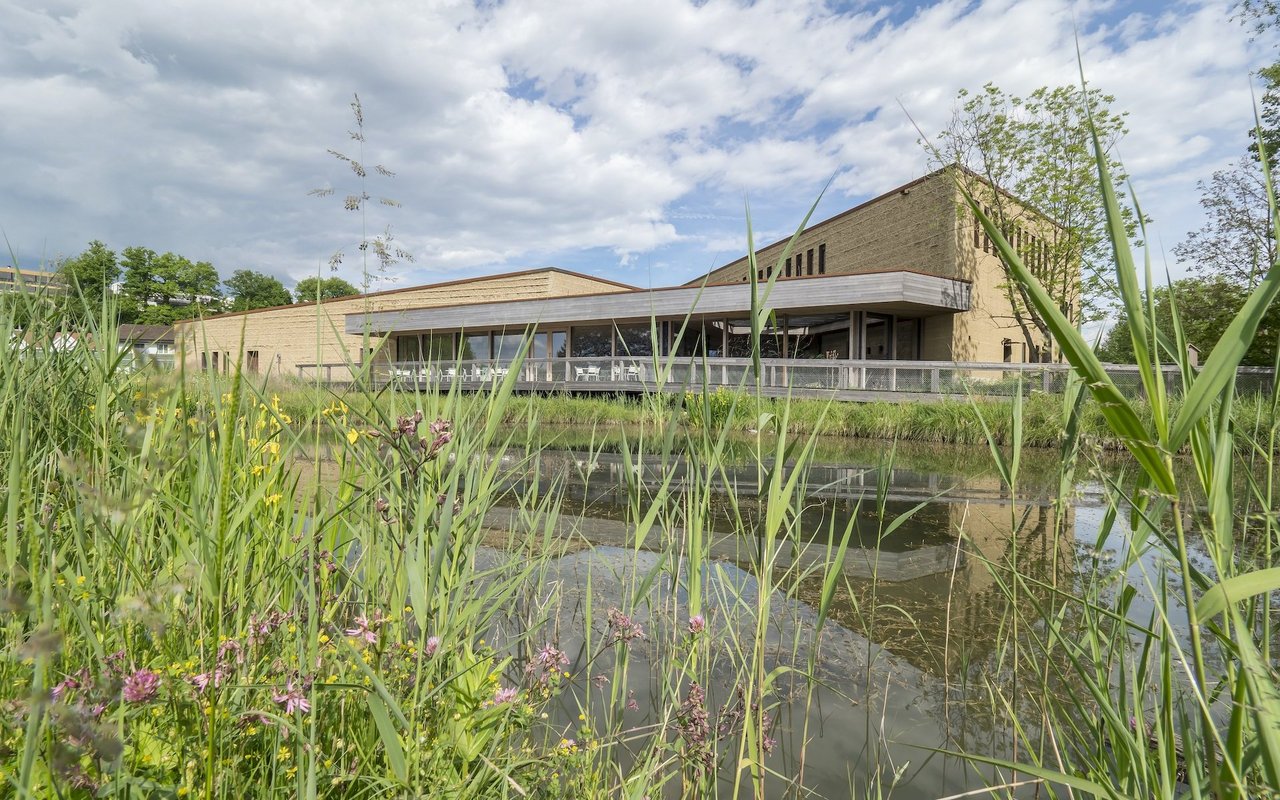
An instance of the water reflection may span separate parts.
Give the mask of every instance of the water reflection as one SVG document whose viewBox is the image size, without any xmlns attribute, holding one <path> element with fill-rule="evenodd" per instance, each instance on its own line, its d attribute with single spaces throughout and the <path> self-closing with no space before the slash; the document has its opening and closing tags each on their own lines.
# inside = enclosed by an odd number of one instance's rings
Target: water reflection
<svg viewBox="0 0 1280 800">
<path fill-rule="evenodd" d="M 999 645 L 1010 602 L 1000 583 L 1014 567 L 1030 587 L 1020 608 L 1054 608 L 1056 587 L 1069 584 L 1075 568 L 1074 506 L 1059 510 L 1046 492 L 1033 490 L 1012 499 L 994 473 L 947 474 L 913 467 L 891 467 L 871 461 L 860 464 L 815 464 L 809 469 L 805 504 L 799 516 L 798 547 L 779 553 L 778 568 L 823 563 L 828 555 L 826 545 L 853 529 L 831 615 L 842 625 L 861 634 L 930 674 L 950 677 L 990 654 Z M 545 450 L 527 476 L 509 483 L 510 498 L 555 487 L 563 489 L 561 533 L 601 546 L 630 547 L 632 538 L 626 522 L 632 486 L 656 491 L 666 474 L 673 472 L 675 492 L 691 477 L 689 465 L 643 462 L 636 466 L 618 454 Z M 729 467 L 721 489 L 736 496 L 713 505 L 711 557 L 748 566 L 755 542 L 751 539 L 763 515 L 755 466 Z M 824 577 L 816 573 L 799 582 L 799 597 L 816 603 Z M 505 528 L 506 519 L 498 511 L 494 525 Z"/>
</svg>

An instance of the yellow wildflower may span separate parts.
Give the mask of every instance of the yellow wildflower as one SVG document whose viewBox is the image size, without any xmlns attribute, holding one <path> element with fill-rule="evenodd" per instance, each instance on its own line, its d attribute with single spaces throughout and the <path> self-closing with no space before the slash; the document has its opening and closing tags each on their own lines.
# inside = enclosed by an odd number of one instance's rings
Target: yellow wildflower
<svg viewBox="0 0 1280 800">
<path fill-rule="evenodd" d="M 349 443 L 353 445 L 358 441 L 360 433 L 355 429 L 349 429 L 346 436 Z"/>
</svg>

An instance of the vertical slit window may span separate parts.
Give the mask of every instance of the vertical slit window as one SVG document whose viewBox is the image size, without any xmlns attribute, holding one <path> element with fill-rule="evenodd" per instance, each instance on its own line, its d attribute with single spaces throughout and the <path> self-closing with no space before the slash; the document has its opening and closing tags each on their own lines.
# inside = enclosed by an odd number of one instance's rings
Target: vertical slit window
<svg viewBox="0 0 1280 800">
<path fill-rule="evenodd" d="M 826 273 L 825 256 L 826 248 L 825 243 L 818 245 L 818 274 L 822 275 Z"/>
</svg>

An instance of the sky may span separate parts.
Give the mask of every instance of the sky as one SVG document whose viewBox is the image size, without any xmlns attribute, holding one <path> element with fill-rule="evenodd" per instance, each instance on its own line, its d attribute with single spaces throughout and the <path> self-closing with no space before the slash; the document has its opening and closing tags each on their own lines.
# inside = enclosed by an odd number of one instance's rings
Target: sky
<svg viewBox="0 0 1280 800">
<path fill-rule="evenodd" d="M 1152 226 L 1156 261 L 1181 274 L 1171 248 L 1202 222 L 1196 184 L 1241 156 L 1253 118 L 1251 71 L 1276 60 L 1276 41 L 1250 41 L 1250 31 L 1231 19 L 1231 3 L 1194 0 L 947 0 L 919 3 L 684 0 L 549 0 L 325 3 L 292 1 L 0 0 L 0 227 L 22 266 L 34 266 L 78 253 L 95 238 L 116 249 L 136 244 L 212 262 L 225 278 L 241 267 L 270 273 L 289 285 L 306 276 L 337 274 L 359 285 L 363 271 L 357 242 L 389 226 L 396 243 L 414 257 L 374 274 L 374 290 L 553 265 L 640 286 L 680 283 L 745 254 L 748 210 L 757 243 L 788 236 L 828 184 L 813 219 L 825 218 L 931 171 L 918 132 L 934 135 L 950 120 L 958 90 L 993 83 L 1014 94 L 1078 82 L 1077 37 L 1087 79 L 1127 111 L 1129 132 L 1117 148 Z M 364 184 L 329 149 L 387 168 L 394 178 L 371 171 Z M 342 197 L 364 190 L 373 198 L 364 214 L 343 210 Z M 353 140 L 352 96 L 362 103 L 365 142 Z M 328 259 L 340 249 L 345 258 L 335 274 Z"/>
</svg>

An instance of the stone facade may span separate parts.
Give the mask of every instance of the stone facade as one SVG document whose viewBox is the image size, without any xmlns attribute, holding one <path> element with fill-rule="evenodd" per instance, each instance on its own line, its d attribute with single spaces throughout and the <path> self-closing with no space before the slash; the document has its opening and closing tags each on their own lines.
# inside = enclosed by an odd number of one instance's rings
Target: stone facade
<svg viewBox="0 0 1280 800">
<path fill-rule="evenodd" d="M 346 315 L 413 308 L 465 305 L 502 300 L 514 300 L 614 292 L 632 288 L 622 284 L 552 268 L 399 289 L 315 303 L 301 303 L 288 306 L 215 316 L 181 322 L 177 326 L 177 339 L 187 369 L 215 369 L 220 372 L 231 372 L 239 360 L 245 373 L 269 376 L 310 376 L 312 368 L 299 365 L 360 363 L 365 336 L 345 333 Z M 351 376 L 343 367 L 332 367 L 324 374 L 336 381 Z M 370 337 L 368 347 L 381 355 L 382 337 Z"/>
<path fill-rule="evenodd" d="M 757 250 L 758 280 L 766 279 L 776 269 L 779 282 L 828 275 L 905 270 L 966 280 L 972 285 L 971 310 L 959 314 L 925 317 L 922 322 L 920 359 L 993 362 L 1030 360 L 1024 337 L 1013 310 L 1003 264 L 983 235 L 950 170 L 939 170 L 808 228 L 799 235 L 789 253 L 786 239 Z M 1029 246 L 1034 242 L 1029 232 L 1038 230 L 1052 236 L 1054 225 L 1002 193 L 1002 207 L 1027 235 L 1017 237 Z M 749 281 L 748 261 L 745 257 L 717 269 L 691 283 L 740 283 Z M 1035 335 L 1034 343 L 1043 349 L 1044 339 Z M 981 193 L 981 185 L 973 183 L 970 190 Z"/>
</svg>

